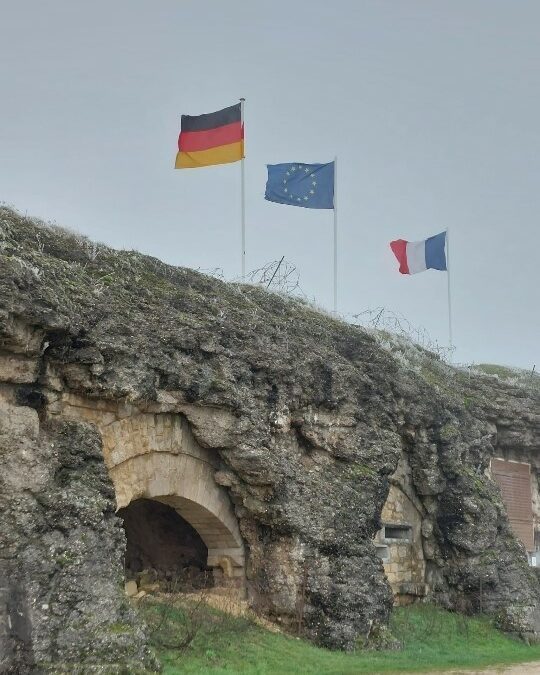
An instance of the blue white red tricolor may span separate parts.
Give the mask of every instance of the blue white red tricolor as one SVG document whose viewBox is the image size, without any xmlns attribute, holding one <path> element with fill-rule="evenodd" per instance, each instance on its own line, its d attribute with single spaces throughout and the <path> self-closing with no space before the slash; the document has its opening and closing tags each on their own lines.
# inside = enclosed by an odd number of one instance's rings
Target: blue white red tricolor
<svg viewBox="0 0 540 675">
<path fill-rule="evenodd" d="M 446 249 L 447 235 L 446 231 L 422 241 L 415 242 L 411 242 L 401 239 L 390 242 L 390 246 L 400 265 L 399 270 L 401 274 L 413 274 L 430 269 L 445 271 L 447 270 L 447 254 Z"/>
</svg>

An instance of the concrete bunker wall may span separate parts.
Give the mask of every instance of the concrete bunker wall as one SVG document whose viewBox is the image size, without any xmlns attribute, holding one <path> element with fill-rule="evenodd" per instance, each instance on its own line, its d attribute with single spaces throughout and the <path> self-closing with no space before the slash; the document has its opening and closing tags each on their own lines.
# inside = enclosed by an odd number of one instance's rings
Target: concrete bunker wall
<svg viewBox="0 0 540 675">
<path fill-rule="evenodd" d="M 385 573 L 394 595 L 395 605 L 406 604 L 429 594 L 430 590 L 429 562 L 432 557 L 432 546 L 428 540 L 432 530 L 429 518 L 412 484 L 410 466 L 403 455 L 392 478 L 388 496 L 381 514 L 382 527 L 375 536 L 374 543 L 382 560 Z M 531 566 L 540 568 L 540 460 L 534 454 L 498 448 L 496 454 L 492 459 L 490 468 L 486 470 L 486 475 L 500 486 L 502 499 L 508 513 L 510 524 L 518 541 L 524 546 Z M 523 469 L 523 481 L 505 484 L 494 470 L 494 465 L 505 462 L 511 471 L 512 466 Z M 525 523 L 521 520 L 524 509 L 530 511 L 530 519 Z M 531 529 L 524 536 L 524 527 Z"/>
<path fill-rule="evenodd" d="M 214 481 L 214 474 L 219 468 L 218 460 L 214 452 L 202 447 L 193 436 L 188 422 L 183 415 L 176 413 L 153 413 L 143 412 L 121 403 L 86 399 L 65 393 L 55 411 L 66 417 L 91 422 L 97 426 L 102 435 L 104 459 L 114 486 L 118 510 L 141 498 L 156 500 L 171 507 L 198 532 L 208 549 L 207 565 L 217 570 L 220 576 L 235 580 L 243 588 L 245 576 L 245 562 L 244 547 L 230 498 L 225 489 Z"/>
<path fill-rule="evenodd" d="M 382 528 L 377 534 L 375 544 L 383 563 L 385 573 L 393 591 L 396 604 L 405 604 L 417 597 L 424 597 L 427 592 L 427 587 L 425 582 L 426 570 L 422 539 L 422 516 L 418 508 L 402 489 L 396 485 L 391 485 L 388 497 L 381 514 Z"/>
</svg>

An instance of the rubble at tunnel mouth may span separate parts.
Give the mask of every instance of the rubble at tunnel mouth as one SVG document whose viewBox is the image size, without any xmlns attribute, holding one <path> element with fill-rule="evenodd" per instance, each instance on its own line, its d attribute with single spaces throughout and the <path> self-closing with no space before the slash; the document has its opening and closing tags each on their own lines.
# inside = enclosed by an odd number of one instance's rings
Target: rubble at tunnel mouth
<svg viewBox="0 0 540 675">
<path fill-rule="evenodd" d="M 195 529 L 176 512 L 174 508 L 155 500 L 137 499 L 116 513 L 122 520 L 126 539 L 125 568 L 126 583 L 133 580 L 141 587 L 150 583 L 153 590 L 178 591 L 208 586 L 211 568 L 207 568 L 208 549 Z"/>
</svg>

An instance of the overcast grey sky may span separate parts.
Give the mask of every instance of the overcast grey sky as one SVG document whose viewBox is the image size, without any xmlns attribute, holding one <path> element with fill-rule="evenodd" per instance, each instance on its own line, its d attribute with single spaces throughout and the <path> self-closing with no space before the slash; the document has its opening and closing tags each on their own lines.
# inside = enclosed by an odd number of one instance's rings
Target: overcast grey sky
<svg viewBox="0 0 540 675">
<path fill-rule="evenodd" d="M 339 156 L 339 308 L 345 315 L 380 306 L 401 313 L 441 342 L 447 341 L 446 274 L 433 271 L 402 277 L 387 243 L 394 238 L 423 239 L 450 226 L 456 360 L 497 362 L 529 367 L 539 362 L 540 142 L 540 3 L 536 0 L 275 0 L 271 2 L 151 0 L 0 0 L 0 198 L 21 210 L 66 225 L 116 247 L 135 248 L 181 266 L 222 269 L 229 279 L 240 273 L 239 164 L 180 171 L 173 170 L 181 114 L 204 114 L 235 103 L 243 95 L 246 100 L 247 269 L 284 256 L 298 267 L 303 291 L 329 309 L 332 304 L 332 212 L 288 207 L 263 201 L 267 162 L 328 162 Z"/>
</svg>

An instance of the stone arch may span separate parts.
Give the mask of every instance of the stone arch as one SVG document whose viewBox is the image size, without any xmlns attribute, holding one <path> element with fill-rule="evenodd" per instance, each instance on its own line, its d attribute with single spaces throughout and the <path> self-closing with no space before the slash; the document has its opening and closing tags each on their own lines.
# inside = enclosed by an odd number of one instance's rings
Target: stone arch
<svg viewBox="0 0 540 675">
<path fill-rule="evenodd" d="M 180 516 L 195 528 L 208 548 L 208 566 L 219 569 L 224 577 L 236 579 L 238 585 L 243 586 L 245 561 L 243 543 L 228 492 L 214 481 L 214 474 L 220 467 L 215 453 L 199 445 L 193 435 L 189 424 L 183 415 L 176 413 L 151 413 L 135 411 L 128 415 L 123 414 L 123 408 L 107 402 L 97 402 L 71 397 L 69 403 L 63 410 L 64 414 L 92 421 L 99 427 L 102 435 L 104 459 L 114 486 L 118 509 L 128 506 L 133 501 L 143 498 L 156 500 L 174 508 Z"/>
</svg>

